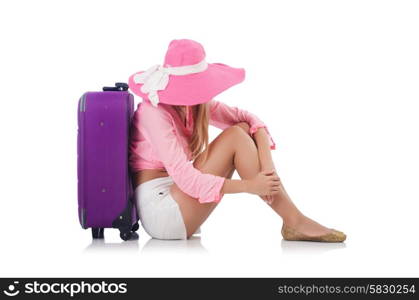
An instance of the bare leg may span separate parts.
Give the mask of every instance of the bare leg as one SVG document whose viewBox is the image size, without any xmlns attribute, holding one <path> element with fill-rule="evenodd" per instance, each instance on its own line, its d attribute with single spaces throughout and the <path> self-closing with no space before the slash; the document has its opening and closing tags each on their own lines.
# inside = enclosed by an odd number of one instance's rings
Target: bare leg
<svg viewBox="0 0 419 300">
<path fill-rule="evenodd" d="M 209 173 L 230 178 L 236 168 L 242 180 L 252 178 L 260 171 L 260 165 L 258 155 L 257 148 L 252 138 L 238 124 L 225 130 L 215 139 L 210 144 L 208 150 L 208 158 L 206 162 L 202 162 L 202 154 L 194 162 L 195 167 L 205 173 Z M 178 202 L 187 230 L 189 238 L 208 217 L 216 206 L 216 203 L 209 203 L 201 204 L 194 198 L 184 193 L 176 184 L 172 184 L 170 191 L 174 199 Z M 281 193 L 275 197 L 272 207 L 276 213 L 280 215 L 289 226 L 294 225 L 305 224 L 306 219 L 296 207 L 283 189 Z M 328 230 L 317 223 L 312 225 L 317 228 L 315 232 L 317 235 L 319 230 Z M 309 232 L 305 232 L 300 225 L 297 229 L 304 233 L 309 234 Z"/>
<path fill-rule="evenodd" d="M 257 156 L 257 150 L 252 139 L 237 126 L 232 126 L 225 130 L 210 143 L 208 149 L 208 159 L 203 163 L 203 155 L 198 156 L 194 162 L 194 167 L 198 169 L 202 172 L 230 178 L 236 168 L 241 176 L 249 179 L 256 174 L 260 168 Z M 196 230 L 208 217 L 218 203 L 199 203 L 196 198 L 191 197 L 185 193 L 174 183 L 171 187 L 170 192 L 179 205 L 187 230 L 188 237 L 190 237 Z"/>
<path fill-rule="evenodd" d="M 295 205 L 292 201 L 281 182 L 280 184 L 281 188 L 281 192 L 274 195 L 274 200 L 270 207 L 280 216 L 281 216 L 285 224 L 299 231 L 300 232 L 310 236 L 317 236 L 329 233 L 331 230 L 328 228 L 323 226 L 311 219 L 302 214 Z M 249 129 L 249 125 L 246 123 L 240 123 L 236 125 L 240 127 L 246 135 Z M 252 139 L 254 148 L 257 148 L 256 145 Z M 252 159 L 258 159 L 258 157 L 252 157 Z M 255 174 L 251 175 L 254 176 Z"/>
</svg>

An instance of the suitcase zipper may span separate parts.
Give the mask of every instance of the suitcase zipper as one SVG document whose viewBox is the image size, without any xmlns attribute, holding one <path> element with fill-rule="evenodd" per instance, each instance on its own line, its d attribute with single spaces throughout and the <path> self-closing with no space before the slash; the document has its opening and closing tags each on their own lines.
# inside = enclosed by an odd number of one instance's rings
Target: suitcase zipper
<svg viewBox="0 0 419 300">
<path fill-rule="evenodd" d="M 84 156 L 84 133 L 81 132 L 84 128 L 84 124 L 85 114 L 79 115 L 78 130 L 78 148 L 80 149 L 80 153 L 78 153 L 78 163 L 81 166 L 78 166 L 80 174 L 78 180 L 79 189 L 81 194 L 81 197 L 79 205 L 79 213 L 80 221 L 82 228 L 86 229 L 86 211 L 84 206 L 85 204 L 85 200 L 84 193 L 85 195 L 84 186 L 84 168 L 82 168 Z M 80 112 L 85 112 L 85 105 L 87 94 L 88 93 L 84 93 L 80 100 Z"/>
</svg>

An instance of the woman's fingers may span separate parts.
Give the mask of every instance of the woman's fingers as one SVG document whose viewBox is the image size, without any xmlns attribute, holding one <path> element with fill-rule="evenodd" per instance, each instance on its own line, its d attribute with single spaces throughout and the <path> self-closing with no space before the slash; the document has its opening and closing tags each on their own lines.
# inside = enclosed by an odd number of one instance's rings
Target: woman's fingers
<svg viewBox="0 0 419 300">
<path fill-rule="evenodd" d="M 271 176 L 271 174 L 274 174 L 275 170 L 265 170 L 260 172 L 262 173 L 262 174 L 267 176 Z"/>
<path fill-rule="evenodd" d="M 278 176 L 274 175 L 270 176 L 268 176 L 268 180 L 275 181 L 280 181 L 280 178 Z"/>
<path fill-rule="evenodd" d="M 271 204 L 272 204 L 274 200 L 274 196 L 271 194 L 268 194 L 264 195 L 260 195 L 260 198 L 265 202 L 270 205 Z"/>
<path fill-rule="evenodd" d="M 272 195 L 267 195 L 267 199 L 269 199 L 265 202 L 267 202 L 267 204 L 271 205 L 272 204 L 274 200 L 274 196 Z"/>
</svg>

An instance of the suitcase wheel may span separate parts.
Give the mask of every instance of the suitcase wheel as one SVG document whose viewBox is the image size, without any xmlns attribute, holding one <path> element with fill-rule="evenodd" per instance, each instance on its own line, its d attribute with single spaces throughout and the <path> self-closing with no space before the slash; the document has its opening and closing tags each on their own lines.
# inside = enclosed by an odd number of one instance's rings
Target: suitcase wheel
<svg viewBox="0 0 419 300">
<path fill-rule="evenodd" d="M 120 232 L 120 236 L 122 240 L 126 241 L 130 240 L 132 236 L 132 232 L 131 231 L 127 231 L 125 232 Z"/>
<path fill-rule="evenodd" d="M 139 223 L 138 222 L 136 223 L 132 226 L 132 231 L 135 232 L 139 230 Z"/>
<path fill-rule="evenodd" d="M 103 239 L 104 237 L 104 228 L 92 228 L 92 235 L 93 239 Z"/>
</svg>

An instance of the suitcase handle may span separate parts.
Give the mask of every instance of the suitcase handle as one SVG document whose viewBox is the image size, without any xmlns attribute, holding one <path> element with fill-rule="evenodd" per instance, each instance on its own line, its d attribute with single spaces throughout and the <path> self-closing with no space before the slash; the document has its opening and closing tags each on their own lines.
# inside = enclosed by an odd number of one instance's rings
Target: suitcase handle
<svg viewBox="0 0 419 300">
<path fill-rule="evenodd" d="M 127 91 L 129 86 L 128 85 L 128 84 L 120 82 L 116 82 L 114 87 L 103 87 L 103 91 Z"/>
</svg>

